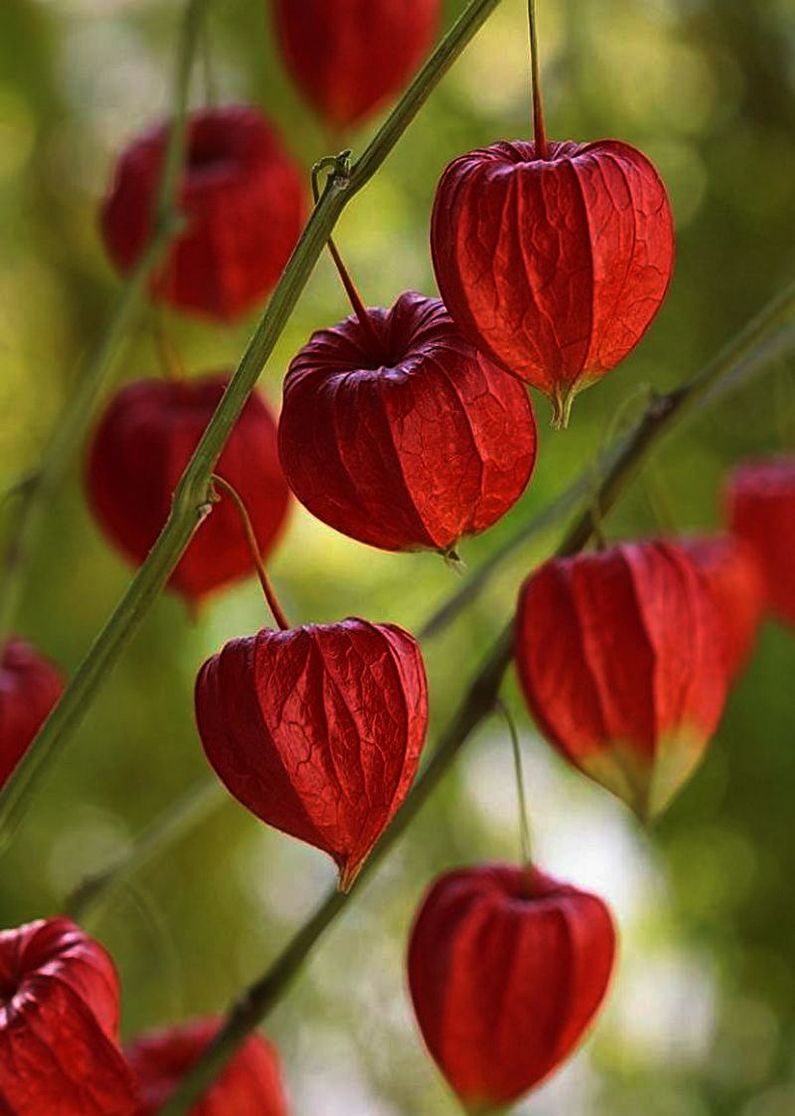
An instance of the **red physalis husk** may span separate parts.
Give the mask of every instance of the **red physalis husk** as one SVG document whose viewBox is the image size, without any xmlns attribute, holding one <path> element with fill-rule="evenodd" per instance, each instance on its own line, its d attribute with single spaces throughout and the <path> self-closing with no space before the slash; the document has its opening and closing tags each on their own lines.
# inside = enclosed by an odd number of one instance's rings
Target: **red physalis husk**
<svg viewBox="0 0 795 1116">
<path fill-rule="evenodd" d="M 203 1097 L 190 1108 L 189 1116 L 287 1116 L 288 1108 L 281 1077 L 280 1061 L 276 1049 L 259 1034 L 248 1038 Z M 128 1060 L 139 1088 L 140 1105 L 134 1116 L 156 1116 L 182 1079 L 197 1061 L 220 1027 L 220 1019 L 202 1018 L 138 1036 L 127 1050 Z"/>
<path fill-rule="evenodd" d="M 228 384 L 227 374 L 215 374 L 191 380 L 143 380 L 127 385 L 112 398 L 99 423 L 89 451 L 86 472 L 87 495 L 91 509 L 111 542 L 136 564 L 144 561 L 167 519 L 175 487 Z M 260 395 L 251 395 L 234 427 L 216 468 L 244 497 L 261 551 L 266 556 L 274 547 L 284 527 L 290 494 L 278 460 L 276 420 Z M 234 505 L 222 498 L 201 525 L 170 579 L 169 586 L 192 602 L 254 572 L 249 547 Z"/>
<path fill-rule="evenodd" d="M 752 547 L 744 540 L 727 532 L 722 534 L 698 536 L 680 540 L 681 544 L 691 558 L 702 571 L 722 619 L 724 627 L 726 666 L 730 678 L 736 676 L 745 665 L 753 649 L 765 605 L 765 587 L 761 567 Z"/>
<path fill-rule="evenodd" d="M 524 387 L 487 360 L 463 339 L 440 301 L 406 291 L 391 309 L 367 309 L 368 330 L 355 314 L 333 328 L 318 331 L 293 360 L 286 377 L 279 431 L 279 449 L 284 472 L 295 495 L 314 515 L 346 535 L 382 549 L 395 551 L 425 548 L 449 551 L 462 536 L 483 532 L 505 514 L 523 493 L 535 465 L 537 438 L 532 407 Z"/>
<path fill-rule="evenodd" d="M 546 1078 L 572 1053 L 604 1000 L 614 963 L 617 938 L 609 910 L 600 898 L 554 880 L 530 865 L 523 868 L 497 864 L 458 869 L 441 876 L 426 895 L 415 921 L 408 950 L 408 976 L 415 1013 L 429 1051 L 468 1112 L 480 1113 L 508 1106 Z"/>
<path fill-rule="evenodd" d="M 283 56 L 289 71 L 307 99 L 322 118 L 333 127 L 344 129 L 360 123 L 400 91 L 414 73 L 431 45 L 441 20 L 442 0 L 273 0 L 276 29 Z"/>
<path fill-rule="evenodd" d="M 704 576 L 680 547 L 661 540 L 613 546 L 605 551 L 549 561 L 525 582 L 518 603 L 515 656 L 522 688 L 536 723 L 552 745 L 576 766 L 625 801 L 646 822 L 660 813 L 695 769 L 720 719 L 728 687 L 723 623 Z"/>
<path fill-rule="evenodd" d="M 765 585 L 766 606 L 779 620 L 795 626 L 795 456 L 781 456 L 744 463 L 735 470 L 728 481 L 726 497 L 728 523 L 732 530 L 752 547 L 762 568 Z"/>
<path fill-rule="evenodd" d="M 0 645 L 0 787 L 4 784 L 28 748 L 63 691 L 64 685 L 62 676 L 57 668 L 31 645 L 19 639 L 13 638 Z"/>
<path fill-rule="evenodd" d="M 673 218 L 664 185 L 651 162 L 637 149 L 613 139 L 584 144 L 569 142 L 549 143 L 545 158 L 538 158 L 533 142 L 502 142 L 458 157 L 447 167 L 438 185 L 432 218 L 431 243 L 435 271 L 441 294 L 455 322 L 470 341 L 516 376 L 538 388 L 552 400 L 555 425 L 565 425 L 574 395 L 616 366 L 638 343 L 660 307 L 671 279 L 674 255 Z"/>
<path fill-rule="evenodd" d="M 257 632 L 255 636 L 231 641 L 202 667 L 196 682 L 196 720 L 207 758 L 228 790 L 261 820 L 330 854 L 339 867 L 341 888 L 349 888 L 370 851 L 402 803 L 415 776 L 427 728 L 427 684 L 419 644 L 400 627 L 352 618 L 336 623 Z"/>
<path fill-rule="evenodd" d="M 186 224 L 150 285 L 153 297 L 187 311 L 223 320 L 235 319 L 255 307 L 274 287 L 298 239 L 306 210 L 306 190 L 302 171 L 287 152 L 274 126 L 253 106 L 235 105 L 200 109 L 189 116 L 186 160 L 178 201 Z M 160 124 L 133 141 L 119 158 L 101 216 L 102 231 L 110 258 L 123 274 L 129 272 L 137 262 L 151 237 L 155 203 L 170 124 Z"/>
<path fill-rule="evenodd" d="M 115 967 L 104 949 L 66 918 L 42 920 L 0 933 L 0 1111 L 17 1116 L 136 1116 L 137 1102 L 133 1079 L 118 1043 L 119 989 Z"/>
</svg>

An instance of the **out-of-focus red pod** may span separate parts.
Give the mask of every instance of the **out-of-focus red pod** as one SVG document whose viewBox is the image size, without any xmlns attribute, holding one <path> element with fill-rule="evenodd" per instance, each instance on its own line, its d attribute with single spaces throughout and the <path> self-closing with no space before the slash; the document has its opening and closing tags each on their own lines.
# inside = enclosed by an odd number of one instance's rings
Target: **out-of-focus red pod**
<svg viewBox="0 0 795 1116">
<path fill-rule="evenodd" d="M 795 456 L 782 456 L 769 459 L 748 462 L 737 468 L 729 478 L 726 497 L 728 522 L 731 529 L 750 544 L 760 562 L 765 582 L 766 605 L 775 616 L 789 625 L 795 625 Z"/>
<path fill-rule="evenodd" d="M 465 342 L 440 301 L 406 291 L 391 309 L 366 309 L 368 328 L 354 315 L 333 328 L 318 331 L 293 360 L 286 376 L 279 430 L 279 449 L 284 472 L 295 495 L 314 515 L 346 535 L 384 550 L 452 549 L 461 537 L 482 532 L 502 517 L 520 497 L 530 478 L 536 461 L 537 435 L 532 407 L 526 389 Z"/>
<path fill-rule="evenodd" d="M 427 728 L 427 685 L 420 647 L 409 633 L 393 625 L 349 619 L 337 623 L 258 632 L 255 636 L 230 641 L 200 669 L 196 685 L 196 720 L 207 758 L 228 790 L 261 820 L 330 854 L 340 869 L 340 887 L 349 888 L 373 846 L 403 802 L 415 776 Z"/>
<path fill-rule="evenodd" d="M 531 712 L 548 741 L 576 766 L 624 800 L 645 821 L 660 813 L 695 769 L 721 717 L 728 685 L 723 622 L 704 576 L 680 546 L 665 542 L 646 541 L 548 562 L 526 580 L 519 598 L 515 652 L 520 681 Z"/>
<path fill-rule="evenodd" d="M 133 1079 L 118 1044 L 119 990 L 115 967 L 105 950 L 66 918 L 55 918 L 0 932 L 0 1111 L 9 1116 L 136 1116 L 137 1102 Z"/>
<path fill-rule="evenodd" d="M 275 23 L 284 59 L 294 80 L 319 115 L 333 127 L 343 129 L 359 123 L 398 93 L 413 75 L 431 45 L 441 20 L 442 0 L 273 0 Z"/>
<path fill-rule="evenodd" d="M 503 142 L 459 156 L 447 167 L 438 185 L 432 218 L 431 243 L 435 271 L 441 294 L 456 324 L 468 339 L 513 374 L 550 397 L 556 426 L 565 425 L 574 395 L 616 366 L 639 342 L 661 305 L 672 275 L 674 255 L 673 219 L 665 188 L 653 164 L 640 151 L 618 140 L 602 140 L 590 143 L 554 142 L 540 158 L 533 142 Z"/>
<path fill-rule="evenodd" d="M 267 296 L 275 285 L 299 237 L 306 208 L 306 189 L 302 172 L 287 151 L 276 130 L 255 107 L 239 105 L 199 109 L 189 117 L 186 161 L 178 201 L 186 223 L 150 284 L 153 297 L 184 310 L 217 319 L 232 320 L 248 312 Z M 160 124 L 133 141 L 120 156 L 101 214 L 101 226 L 109 256 L 124 275 L 136 265 L 152 234 L 157 194 L 170 125 Z"/>
<path fill-rule="evenodd" d="M 0 787 L 4 784 L 26 751 L 63 691 L 63 679 L 58 669 L 29 644 L 19 639 L 10 639 L 0 646 Z"/>
<path fill-rule="evenodd" d="M 610 912 L 601 899 L 548 877 L 532 866 L 487 865 L 453 871 L 439 878 L 424 899 L 414 923 L 408 953 L 408 977 L 416 1017 L 428 1049 L 468 1112 L 477 1113 L 504 1108 L 540 1083 L 572 1053 L 604 1000 L 614 963 L 616 936 Z"/>
<path fill-rule="evenodd" d="M 745 665 L 752 651 L 764 609 L 765 589 L 761 567 L 752 547 L 744 539 L 728 533 L 682 539 L 681 544 L 705 576 L 708 585 L 723 620 L 727 669 L 730 677 L 737 675 Z"/>
<path fill-rule="evenodd" d="M 251 1035 L 238 1051 L 203 1097 L 191 1107 L 189 1116 L 287 1116 L 288 1109 L 282 1082 L 278 1054 L 272 1045 L 259 1035 Z M 140 1035 L 127 1050 L 128 1060 L 139 1088 L 141 1101 L 135 1116 L 156 1116 L 182 1079 L 197 1061 L 219 1029 L 220 1021 L 214 1018 L 203 1018 L 173 1027 Z"/>
<path fill-rule="evenodd" d="M 112 398 L 98 424 L 89 451 L 86 470 L 86 488 L 90 507 L 111 542 L 137 565 L 144 561 L 168 518 L 175 487 L 229 383 L 227 374 L 215 374 L 191 380 L 141 380 L 127 385 Z M 252 394 L 235 424 L 215 471 L 233 486 L 245 501 L 262 555 L 269 555 L 279 538 L 288 512 L 289 492 L 278 458 L 276 420 L 261 395 Z M 171 577 L 169 586 L 193 603 L 218 589 L 254 573 L 250 549 L 235 505 L 222 497 L 201 525 Z"/>
</svg>

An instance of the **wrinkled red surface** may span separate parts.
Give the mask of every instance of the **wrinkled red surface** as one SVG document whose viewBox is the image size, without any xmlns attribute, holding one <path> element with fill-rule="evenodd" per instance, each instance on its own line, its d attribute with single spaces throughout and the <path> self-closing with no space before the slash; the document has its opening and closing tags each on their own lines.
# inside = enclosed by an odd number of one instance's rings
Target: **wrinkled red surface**
<svg viewBox="0 0 795 1116">
<path fill-rule="evenodd" d="M 246 1041 L 203 1098 L 191 1107 L 189 1116 L 287 1116 L 288 1109 L 281 1081 L 279 1060 L 275 1049 L 260 1036 L 254 1035 Z M 149 1033 L 138 1037 L 127 1051 L 129 1063 L 139 1087 L 142 1103 L 135 1116 L 155 1116 L 186 1073 L 196 1062 L 219 1028 L 219 1020 L 212 1018 L 202 1018 L 178 1026 Z"/>
<path fill-rule="evenodd" d="M 791 625 L 795 625 L 795 456 L 747 462 L 734 471 L 727 486 L 727 516 L 730 528 L 751 545 L 762 567 L 765 584 L 767 606 L 778 618 Z"/>
<path fill-rule="evenodd" d="M 623 765 L 621 750 L 628 750 L 649 791 L 657 765 L 668 761 L 665 748 L 684 729 L 694 737 L 692 744 L 703 752 L 719 721 L 727 690 L 723 627 L 704 577 L 681 548 L 669 543 L 651 541 L 613 546 L 605 551 L 550 560 L 524 583 L 517 613 L 516 658 L 521 685 L 535 720 L 550 742 L 577 766 L 590 767 L 593 755 L 614 753 L 616 765 Z"/>
<path fill-rule="evenodd" d="M 343 886 L 351 882 L 368 853 L 405 798 L 417 769 L 427 727 L 427 686 L 420 649 L 413 637 L 399 627 L 351 619 L 332 624 L 306 626 L 284 631 L 262 630 L 254 636 L 231 641 L 202 667 L 196 683 L 196 718 L 207 758 L 229 791 L 261 820 L 330 854 L 340 868 Z"/>
<path fill-rule="evenodd" d="M 441 20 L 442 0 L 273 0 L 275 23 L 284 59 L 293 78 L 316 111 L 331 125 L 341 129 L 360 122 L 406 85 L 430 48 Z"/>
<path fill-rule="evenodd" d="M 390 310 L 370 309 L 366 312 L 378 339 L 378 349 L 355 316 L 315 334 L 292 362 L 285 381 L 278 445 L 285 473 L 295 495 L 314 515 L 348 536 L 385 550 L 449 549 L 463 536 L 482 532 L 505 514 L 521 495 L 534 469 L 537 443 L 535 421 L 527 393 L 519 383 L 486 360 L 462 338 L 440 301 L 407 291 Z"/>
<path fill-rule="evenodd" d="M 411 934 L 408 956 L 408 977 L 416 1016 L 428 1049 L 455 1092 L 472 1109 L 510 1104 L 544 1079 L 571 1054 L 603 1001 L 612 971 L 615 952 L 615 932 L 609 911 L 601 899 L 554 880 L 529 866 L 523 869 L 498 864 L 451 871 L 438 879 L 424 899 Z"/>
<path fill-rule="evenodd" d="M 752 652 L 765 604 L 765 586 L 761 567 L 752 547 L 744 540 L 728 533 L 711 536 L 701 536 L 682 540 L 681 544 L 703 572 L 723 620 L 725 633 L 727 671 L 733 677 L 742 669 Z"/>
<path fill-rule="evenodd" d="M 119 990 L 115 967 L 105 950 L 66 918 L 55 918 L 0 932 L 0 1111 L 11 1116 L 134 1116 L 136 1104 L 132 1077 L 117 1043 Z"/>
<path fill-rule="evenodd" d="M 441 294 L 456 323 L 473 343 L 516 375 L 563 405 L 567 397 L 613 368 L 636 346 L 662 303 L 671 277 L 674 253 L 673 220 L 665 188 L 654 167 L 643 154 L 622 141 L 604 140 L 583 145 L 571 142 L 551 143 L 547 160 L 536 159 L 533 143 L 504 141 L 459 157 L 447 167 L 438 186 L 432 219 L 431 240 L 435 271 Z"/>
<path fill-rule="evenodd" d="M 272 290 L 298 238 L 306 209 L 304 175 L 287 151 L 274 127 L 252 106 L 236 105 L 198 110 L 189 117 L 187 157 L 179 201 L 187 223 L 150 286 L 154 297 L 187 311 L 223 320 L 234 319 L 252 309 Z M 102 231 L 111 260 L 125 274 L 136 264 L 150 236 L 154 208 L 169 125 L 158 125 L 132 142 L 120 156 L 101 214 Z"/>
<path fill-rule="evenodd" d="M 0 646 L 0 787 L 4 784 L 34 738 L 39 729 L 63 691 L 63 679 L 58 669 L 28 643 L 18 639 L 12 639 Z"/>
<path fill-rule="evenodd" d="M 169 515 L 174 488 L 223 394 L 229 376 L 215 374 L 191 380 L 140 380 L 126 386 L 114 396 L 100 420 L 89 451 L 86 472 L 87 496 L 93 512 L 111 542 L 136 564 L 145 559 Z M 245 501 L 263 556 L 269 554 L 281 534 L 288 508 L 289 493 L 278 459 L 275 418 L 262 398 L 254 393 L 247 402 L 214 471 L 231 483 Z M 251 555 L 237 510 L 229 497 L 222 497 L 200 527 L 170 579 L 170 587 L 193 601 L 228 583 L 254 573 Z"/>
</svg>

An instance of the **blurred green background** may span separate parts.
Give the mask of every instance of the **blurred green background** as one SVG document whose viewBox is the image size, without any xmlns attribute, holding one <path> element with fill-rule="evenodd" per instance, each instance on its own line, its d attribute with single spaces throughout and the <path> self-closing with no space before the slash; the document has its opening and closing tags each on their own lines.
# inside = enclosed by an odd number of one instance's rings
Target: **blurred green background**
<svg viewBox="0 0 795 1116">
<path fill-rule="evenodd" d="M 701 770 L 651 837 L 640 830 L 620 804 L 566 769 L 534 732 L 510 679 L 505 695 L 520 720 L 536 856 L 547 870 L 602 893 L 613 905 L 623 934 L 621 965 L 610 1003 L 582 1054 L 516 1111 L 537 1116 L 791 1116 L 795 1111 L 795 646 L 792 633 L 768 624 Z M 472 570 L 567 485 L 601 448 L 624 401 L 647 384 L 667 388 L 698 367 L 795 273 L 795 3 L 791 0 L 540 0 L 548 132 L 556 138 L 620 137 L 654 157 L 670 189 L 678 225 L 678 263 L 670 298 L 645 341 L 622 367 L 578 400 L 570 432 L 554 435 L 540 400 L 541 452 L 536 475 L 521 503 L 492 532 L 462 547 Z M 2 0 L 0 27 L 0 489 L 33 465 L 120 291 L 97 238 L 97 209 L 115 152 L 167 106 L 179 5 L 173 0 Z M 496 718 L 483 727 L 404 841 L 332 929 L 266 1028 L 281 1049 L 296 1116 L 447 1116 L 458 1109 L 417 1038 L 405 989 L 403 957 L 409 921 L 432 875 L 452 864 L 519 855 L 509 736 Z M 258 587 L 252 582 L 215 600 L 193 624 L 176 598 L 161 598 L 50 777 L 2 865 L 1 925 L 57 912 L 75 883 L 125 848 L 136 831 L 207 771 L 193 723 L 192 684 L 199 663 L 228 637 L 253 631 L 267 621 Z M 192 1014 L 219 1011 L 273 956 L 333 878 L 324 856 L 268 830 L 223 796 L 204 822 L 142 871 L 85 925 L 111 948 L 124 980 L 124 1034 Z M 389 303 L 405 287 L 434 291 L 426 234 L 434 186 L 445 162 L 466 148 L 530 134 L 525 0 L 505 0 L 370 185 L 343 216 L 337 239 L 367 301 Z M 722 474 L 736 458 L 793 446 L 795 423 L 794 363 L 781 360 L 768 374 L 676 435 L 607 523 L 610 538 L 718 523 Z M 435 555 L 384 555 L 348 541 L 296 509 L 271 571 L 291 618 L 322 621 L 355 613 L 416 627 L 460 583 Z M 100 538 L 81 497 L 81 462 L 75 462 L 66 489 L 49 510 L 45 538 L 28 573 L 19 629 L 71 671 L 127 583 L 131 572 Z M 252 99 L 279 122 L 306 168 L 331 146 L 287 79 L 272 46 L 266 0 L 214 0 L 210 22 L 212 68 L 223 99 Z M 508 563 L 446 635 L 427 644 L 434 726 L 442 724 L 512 606 L 519 579 L 554 546 L 555 532 Z M 346 314 L 345 299 L 328 261 L 323 259 L 262 378 L 261 388 L 276 404 L 286 363 L 313 330 Z M 168 325 L 188 367 L 196 372 L 233 366 L 252 327 L 213 329 L 172 315 Z M 143 313 L 114 371 L 114 382 L 157 372 L 149 320 Z M 204 99 L 199 67 L 193 101 Z"/>
</svg>

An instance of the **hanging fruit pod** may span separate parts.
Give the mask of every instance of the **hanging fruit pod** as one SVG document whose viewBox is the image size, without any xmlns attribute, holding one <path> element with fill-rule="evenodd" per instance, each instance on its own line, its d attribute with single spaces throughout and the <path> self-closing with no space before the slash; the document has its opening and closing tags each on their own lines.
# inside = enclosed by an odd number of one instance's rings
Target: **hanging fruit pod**
<svg viewBox="0 0 795 1116">
<path fill-rule="evenodd" d="M 747 462 L 738 467 L 728 479 L 726 498 L 728 523 L 731 529 L 751 546 L 761 566 L 765 584 L 766 607 L 780 620 L 795 627 L 795 456 L 781 456 L 768 459 Z"/>
<path fill-rule="evenodd" d="M 247 1039 L 204 1095 L 190 1109 L 189 1116 L 287 1116 L 288 1108 L 281 1080 L 281 1070 L 277 1051 L 260 1035 L 254 1034 Z M 215 1018 L 203 1018 L 138 1036 L 127 1050 L 128 1061 L 136 1081 L 140 1096 L 140 1106 L 134 1116 L 156 1116 L 184 1077 L 199 1059 L 218 1031 L 222 1021 Z"/>
<path fill-rule="evenodd" d="M 427 685 L 420 648 L 411 635 L 399 627 L 351 618 L 337 623 L 260 631 L 254 636 L 230 641 L 200 669 L 196 685 L 196 721 L 208 760 L 230 793 L 265 823 L 328 853 L 339 867 L 341 889 L 350 888 L 368 854 L 405 799 L 415 775 L 427 729 Z"/>
<path fill-rule="evenodd" d="M 480 533 L 498 521 L 520 497 L 530 478 L 536 461 L 537 437 L 532 405 L 523 387 L 475 350 L 458 332 L 441 301 L 406 291 L 391 309 L 362 309 L 333 328 L 318 331 L 292 361 L 286 377 L 279 431 L 279 449 L 284 472 L 295 495 L 315 516 L 349 537 L 388 551 L 431 549 L 449 553 L 463 536 Z"/>
<path fill-rule="evenodd" d="M 119 988 L 117 973 L 106 951 L 66 918 L 42 920 L 0 932 L 0 977 L 3 1005 L 0 1015 L 0 1111 L 15 1116 L 138 1116 L 133 1079 L 118 1044 Z"/>
<path fill-rule="evenodd" d="M 662 540 L 616 545 L 605 550 L 547 562 L 524 583 L 518 603 L 515 654 L 519 677 L 531 713 L 545 738 L 574 765 L 624 800 L 645 822 L 662 812 L 699 763 L 722 714 L 728 683 L 723 622 L 705 578 L 681 547 Z"/>
<path fill-rule="evenodd" d="M 424 898 L 411 933 L 408 955 L 408 979 L 416 1017 L 428 1050 L 469 1114 L 495 1111 L 513 1103 L 544 1080 L 571 1055 L 594 1018 L 606 994 L 615 959 L 616 937 L 610 912 L 600 898 L 557 881 L 529 865 L 522 868 L 496 864 L 461 869 L 441 875 Z"/>
<path fill-rule="evenodd" d="M 229 105 L 198 110 L 190 115 L 187 128 L 186 159 L 176 204 L 185 222 L 151 284 L 151 297 L 185 311 L 224 321 L 239 318 L 261 303 L 274 287 L 298 239 L 307 208 L 303 172 L 288 153 L 275 127 L 253 106 Z M 170 125 L 160 124 L 133 141 L 120 156 L 101 213 L 101 229 L 110 258 L 123 275 L 136 265 L 150 240 Z"/>
<path fill-rule="evenodd" d="M 19 639 L 13 638 L 0 645 L 0 787 L 4 784 L 29 747 L 53 707 L 60 697 L 64 687 L 63 679 L 57 668 L 28 643 Z"/>
<path fill-rule="evenodd" d="M 499 142 L 456 158 L 445 170 L 437 188 L 431 224 L 431 245 L 436 278 L 444 301 L 463 335 L 494 361 L 551 398 L 556 426 L 565 426 L 576 394 L 614 368 L 637 345 L 661 306 L 672 275 L 674 255 L 673 218 L 663 181 L 648 158 L 632 146 L 613 139 L 588 143 L 552 142 L 539 149 L 530 141 Z"/>
<path fill-rule="evenodd" d="M 287 68 L 303 94 L 323 120 L 332 127 L 343 130 L 359 124 L 402 90 L 417 69 L 432 43 L 441 21 L 442 0 L 273 0 L 273 10 L 278 39 Z"/>
<path fill-rule="evenodd" d="M 93 436 L 87 460 L 85 480 L 89 506 L 106 535 L 132 563 L 143 563 L 168 518 L 175 487 L 226 389 L 230 376 L 220 373 L 193 379 L 135 381 L 118 391 L 108 404 Z M 248 399 L 216 467 L 245 497 L 261 552 L 267 555 L 275 547 L 285 525 L 290 495 L 278 460 L 276 420 L 266 403 L 256 392 Z M 198 602 L 209 594 L 254 572 L 248 542 L 233 506 L 221 500 L 199 528 L 169 580 L 170 587 L 190 602 Z"/>
</svg>

